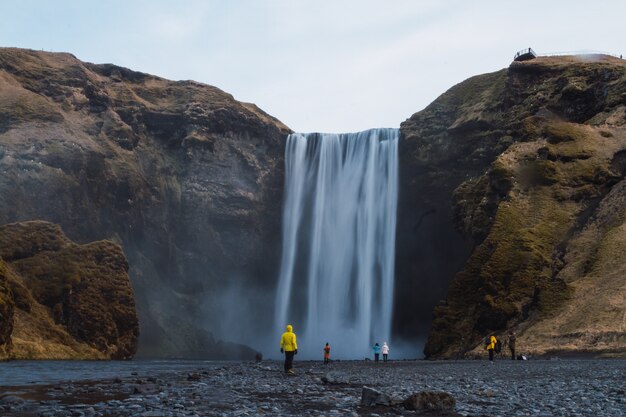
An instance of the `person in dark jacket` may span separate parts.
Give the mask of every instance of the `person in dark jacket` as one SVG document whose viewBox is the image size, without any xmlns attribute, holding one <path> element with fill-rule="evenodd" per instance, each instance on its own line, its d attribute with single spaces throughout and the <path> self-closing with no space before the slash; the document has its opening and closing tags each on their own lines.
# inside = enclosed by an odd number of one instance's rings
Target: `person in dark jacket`
<svg viewBox="0 0 626 417">
<path fill-rule="evenodd" d="M 284 369 L 286 373 L 290 374 L 294 374 L 293 367 L 293 360 L 298 351 L 295 332 L 294 334 L 292 325 L 286 325 L 286 332 L 282 333 L 280 344 L 280 352 L 285 354 L 285 358 Z"/>
<path fill-rule="evenodd" d="M 514 360 L 516 359 L 515 351 L 516 347 L 516 337 L 515 333 L 512 331 L 508 333 L 507 342 L 509 348 L 511 352 L 511 359 Z"/>
</svg>

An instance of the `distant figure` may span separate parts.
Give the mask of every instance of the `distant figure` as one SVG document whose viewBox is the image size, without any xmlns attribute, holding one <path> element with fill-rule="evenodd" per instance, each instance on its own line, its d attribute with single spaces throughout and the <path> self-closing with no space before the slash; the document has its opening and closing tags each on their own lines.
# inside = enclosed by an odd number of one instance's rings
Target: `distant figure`
<svg viewBox="0 0 626 417">
<path fill-rule="evenodd" d="M 387 344 L 387 342 L 384 342 L 381 350 L 383 355 L 383 361 L 387 363 L 388 359 L 389 348 Z"/>
<path fill-rule="evenodd" d="M 255 356 L 256 363 L 260 363 L 262 361 L 263 357 L 262 353 L 261 352 L 257 352 Z"/>
<path fill-rule="evenodd" d="M 374 356 L 375 363 L 379 361 L 379 356 L 381 349 L 381 348 L 378 343 L 374 343 L 376 344 L 373 346 Z"/>
<path fill-rule="evenodd" d="M 324 364 L 328 364 L 330 361 L 330 351 L 331 349 L 329 343 L 326 343 L 326 344 L 323 350 L 324 352 Z"/>
<path fill-rule="evenodd" d="M 514 360 L 516 359 L 515 351 L 516 345 L 516 337 L 515 333 L 512 331 L 508 333 L 507 342 L 509 348 L 511 352 L 511 359 Z"/>
<path fill-rule="evenodd" d="M 496 337 L 492 335 L 487 339 L 490 343 L 486 344 L 486 349 L 488 350 L 489 356 L 489 360 L 492 364 L 494 361 L 494 356 L 495 348 L 497 341 Z"/>
<path fill-rule="evenodd" d="M 297 348 L 296 335 L 293 331 L 292 325 L 286 325 L 286 332 L 282 333 L 280 344 L 280 352 L 285 354 L 285 358 L 284 369 L 286 373 L 290 374 L 294 374 L 293 367 L 293 361 L 294 357 L 297 353 Z"/>
</svg>

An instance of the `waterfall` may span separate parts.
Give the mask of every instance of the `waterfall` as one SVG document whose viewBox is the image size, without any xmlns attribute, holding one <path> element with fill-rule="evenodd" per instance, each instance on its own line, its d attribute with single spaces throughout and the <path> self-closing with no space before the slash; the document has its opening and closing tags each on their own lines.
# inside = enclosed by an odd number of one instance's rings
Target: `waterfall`
<svg viewBox="0 0 626 417">
<path fill-rule="evenodd" d="M 370 355 L 372 343 L 389 341 L 393 304 L 395 240 L 398 170 L 398 129 L 374 129 L 363 132 L 344 134 L 290 134 L 287 140 L 285 155 L 285 198 L 283 218 L 283 248 L 275 311 L 276 334 L 280 335 L 286 324 L 293 324 L 299 343 L 299 357 L 319 358 L 325 343 L 330 342 L 333 357 L 348 358 L 362 358 Z"/>
</svg>

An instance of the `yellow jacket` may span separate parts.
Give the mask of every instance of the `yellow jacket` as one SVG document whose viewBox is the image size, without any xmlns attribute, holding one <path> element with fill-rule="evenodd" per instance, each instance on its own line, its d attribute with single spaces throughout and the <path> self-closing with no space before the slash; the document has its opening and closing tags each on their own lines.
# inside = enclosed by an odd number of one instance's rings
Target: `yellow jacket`
<svg viewBox="0 0 626 417">
<path fill-rule="evenodd" d="M 490 344 L 487 345 L 486 349 L 489 350 L 495 350 L 495 346 L 497 342 L 497 340 L 493 334 L 490 338 Z"/>
<path fill-rule="evenodd" d="M 286 332 L 283 333 L 281 337 L 280 346 L 285 351 L 294 351 L 298 349 L 296 340 L 296 336 L 293 332 L 293 327 L 290 325 L 286 325 Z"/>
</svg>

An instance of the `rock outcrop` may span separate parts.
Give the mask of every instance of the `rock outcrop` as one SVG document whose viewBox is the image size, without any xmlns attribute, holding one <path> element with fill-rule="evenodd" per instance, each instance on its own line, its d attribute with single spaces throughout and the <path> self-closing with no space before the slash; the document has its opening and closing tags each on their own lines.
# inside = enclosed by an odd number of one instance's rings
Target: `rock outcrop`
<svg viewBox="0 0 626 417">
<path fill-rule="evenodd" d="M 454 87 L 402 124 L 400 145 L 400 195 L 398 219 L 394 334 L 411 338 L 429 332 L 425 353 L 430 358 L 464 357 L 482 353 L 481 339 L 490 332 L 500 336 L 515 329 L 520 353 L 535 354 L 565 351 L 619 354 L 626 351 L 626 289 L 623 278 L 626 263 L 626 68 L 625 61 L 606 56 L 541 58 L 512 64 L 505 70 L 474 77 Z M 60 225 L 71 240 L 81 243 L 111 239 L 121 245 L 127 257 L 141 326 L 140 355 L 252 359 L 254 350 L 219 340 L 268 333 L 256 324 L 273 322 L 273 293 L 279 264 L 284 140 L 290 129 L 252 104 L 242 103 L 217 88 L 190 81 L 171 81 L 115 66 L 85 63 L 68 55 L 0 47 L 0 224 L 41 219 Z M 105 356 L 133 350 L 132 343 L 112 342 L 121 329 L 88 327 L 84 321 L 108 321 L 106 313 L 87 307 L 102 289 L 95 282 L 79 292 L 76 272 L 64 266 L 83 256 L 96 266 L 99 262 L 86 248 L 109 253 L 115 244 L 99 242 L 77 246 L 57 232 L 54 239 L 37 239 L 37 244 L 8 244 L 0 270 L 0 354 L 15 350 L 26 312 L 35 305 L 70 340 L 93 341 L 84 350 Z M 49 284 L 38 265 L 44 262 L 62 279 Z"/>
<path fill-rule="evenodd" d="M 171 81 L 115 66 L 83 63 L 71 55 L 0 47 L 0 212 L 0 224 L 41 218 L 60 225 L 69 237 L 79 243 L 111 238 L 121 244 L 128 259 L 141 325 L 140 355 L 155 356 L 218 357 L 255 354 L 249 349 L 221 343 L 208 332 L 216 322 L 226 322 L 231 312 L 218 311 L 220 294 L 235 285 L 257 295 L 270 291 L 280 255 L 280 227 L 283 177 L 283 142 L 290 129 L 252 104 L 242 103 L 217 88 L 190 81 Z M 257 319 L 265 313 L 249 304 Z M 263 303 L 272 315 L 272 305 Z"/>
<path fill-rule="evenodd" d="M 431 358 L 450 358 L 483 353 L 482 338 L 489 333 L 503 337 L 509 329 L 517 332 L 517 350 L 527 354 L 542 354 L 558 351 L 584 351 L 608 354 L 626 352 L 626 286 L 624 282 L 626 243 L 626 61 L 606 56 L 541 58 L 511 64 L 508 69 L 472 78 L 450 89 L 424 110 L 402 123 L 401 180 L 404 193 L 400 206 L 398 270 L 401 279 L 409 279 L 435 294 L 447 290 L 446 299 L 434 307 L 434 317 L 424 353 Z M 399 294 L 400 307 L 404 315 L 413 307 Z"/>
<path fill-rule="evenodd" d="M 0 228 L 0 359 L 131 359 L 137 350 L 138 324 L 133 293 L 128 274 L 128 264 L 120 246 L 112 241 L 101 241 L 80 245 L 68 240 L 58 225 L 40 221 L 7 224 Z"/>
</svg>

